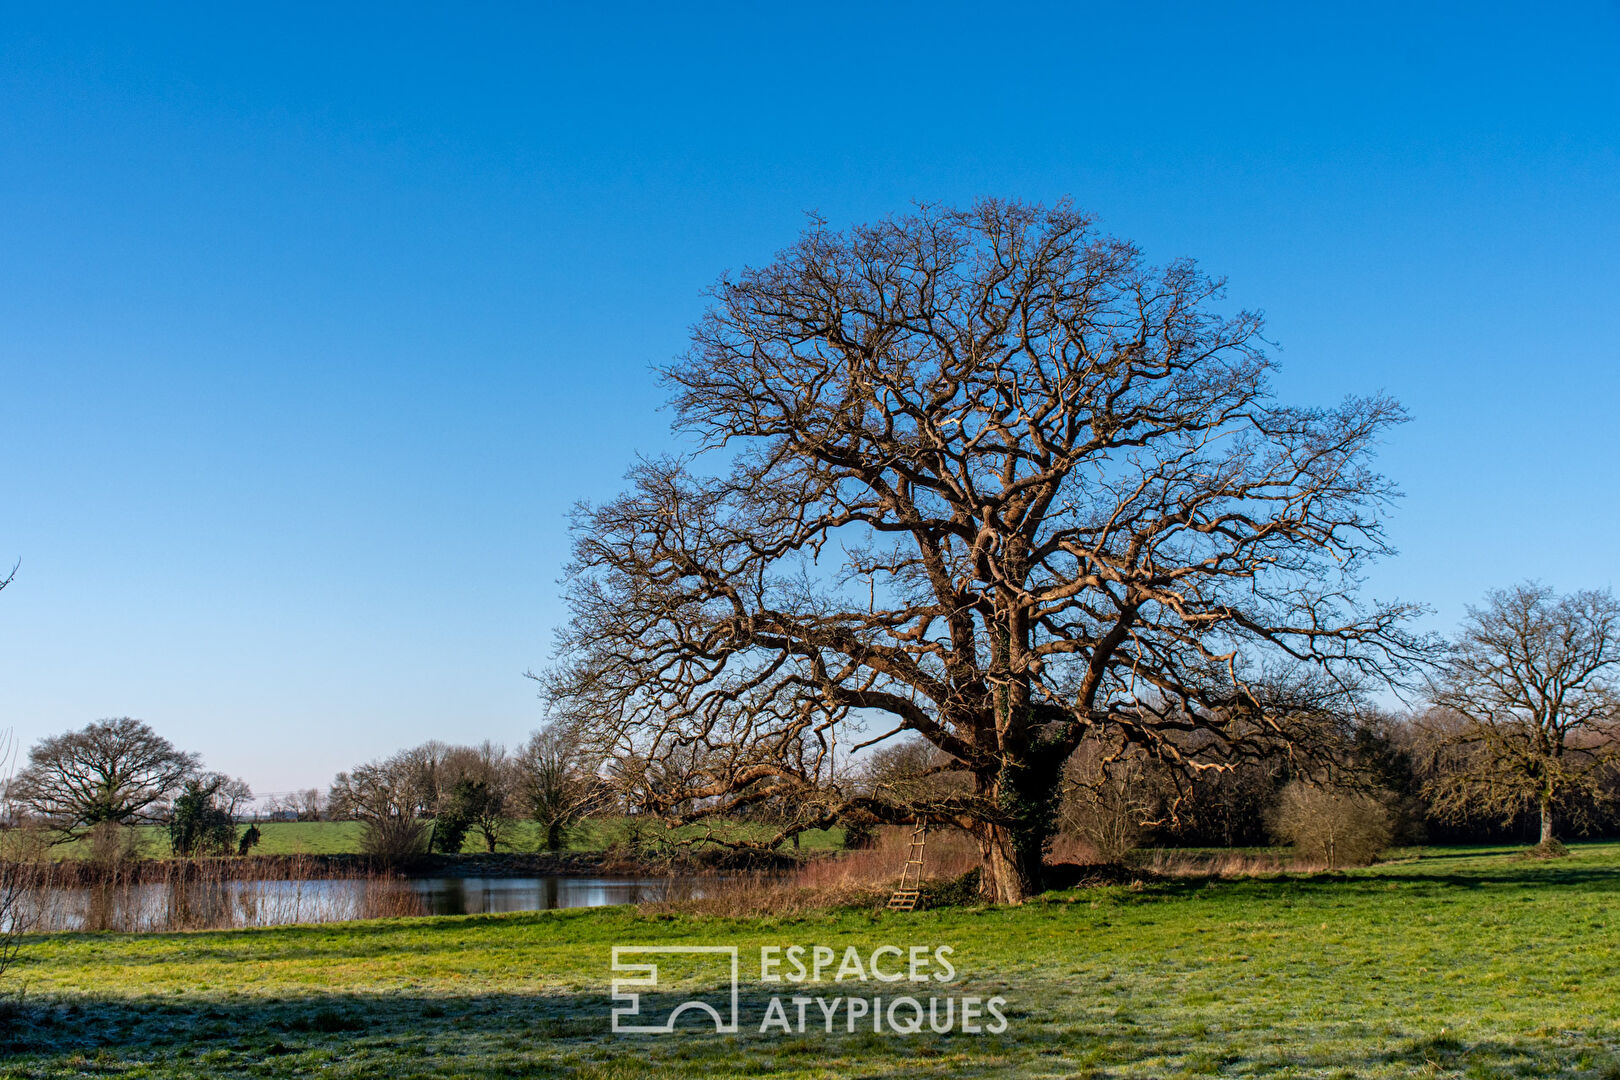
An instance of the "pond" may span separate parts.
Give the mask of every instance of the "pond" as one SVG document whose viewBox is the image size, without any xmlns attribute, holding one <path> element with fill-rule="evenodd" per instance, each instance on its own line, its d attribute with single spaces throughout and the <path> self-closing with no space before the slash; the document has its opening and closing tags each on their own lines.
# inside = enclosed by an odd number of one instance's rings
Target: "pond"
<svg viewBox="0 0 1620 1080">
<path fill-rule="evenodd" d="M 458 915 L 589 907 L 657 901 L 674 895 L 693 896 L 698 883 L 680 878 L 634 879 L 585 878 L 554 876 L 521 878 L 438 877 L 410 879 L 406 882 L 422 902 L 427 915 Z"/>
<path fill-rule="evenodd" d="M 150 931 L 280 925 L 385 917 L 477 914 L 604 906 L 700 896 L 718 880 L 675 877 L 629 879 L 548 875 L 535 877 L 355 877 L 331 879 L 176 882 L 45 888 L 29 904 L 31 930 Z"/>
</svg>

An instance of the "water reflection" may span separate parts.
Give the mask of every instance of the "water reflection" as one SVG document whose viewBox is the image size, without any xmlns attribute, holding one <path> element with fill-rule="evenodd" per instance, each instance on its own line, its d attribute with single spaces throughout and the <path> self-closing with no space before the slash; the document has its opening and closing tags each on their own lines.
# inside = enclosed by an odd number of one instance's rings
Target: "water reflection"
<svg viewBox="0 0 1620 1080">
<path fill-rule="evenodd" d="M 693 896 L 698 891 L 688 882 L 668 878 L 632 880 L 546 876 L 530 878 L 436 878 L 414 879 L 407 883 L 421 898 L 428 914 L 458 915 L 600 906 L 636 903 L 665 899 L 674 891 L 684 896 Z"/>
<path fill-rule="evenodd" d="M 220 881 L 106 885 L 47 888 L 33 898 L 30 926 L 35 930 L 146 931 L 281 925 L 396 916 L 481 914 L 636 903 L 702 895 L 702 886 L 695 880 L 679 878 L 627 879 L 546 876 L 521 878 L 473 877 L 322 879 L 279 881 Z"/>
</svg>

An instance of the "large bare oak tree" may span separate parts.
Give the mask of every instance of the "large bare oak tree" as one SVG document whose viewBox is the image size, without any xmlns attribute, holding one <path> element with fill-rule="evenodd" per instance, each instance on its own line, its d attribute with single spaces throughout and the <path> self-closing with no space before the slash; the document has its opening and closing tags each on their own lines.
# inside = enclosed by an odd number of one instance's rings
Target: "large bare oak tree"
<svg viewBox="0 0 1620 1080">
<path fill-rule="evenodd" d="M 626 761 L 682 770 L 679 782 L 646 785 L 657 809 L 689 819 L 734 813 L 767 799 L 803 808 L 789 831 L 828 823 L 856 806 L 889 821 L 924 816 L 969 828 L 982 849 L 985 896 L 1013 903 L 1039 887 L 1063 763 L 1086 735 L 1139 746 L 1189 767 L 1218 767 L 1260 743 L 1296 746 L 1334 720 L 1333 706 L 1407 663 L 1414 643 L 1401 631 L 1409 606 L 1357 602 L 1358 575 L 1386 546 L 1380 522 L 1393 488 L 1368 465 L 1376 441 L 1403 414 L 1393 401 L 1374 396 L 1323 409 L 1283 407 L 1272 399 L 1260 316 L 1224 307 L 1221 285 L 1184 260 L 1156 269 L 1077 210 L 985 201 L 963 210 L 933 207 L 840 234 L 818 221 L 770 264 L 721 279 L 686 355 L 666 369 L 677 427 L 698 443 L 691 461 L 643 461 L 622 497 L 579 510 L 567 592 L 573 615 L 542 683 L 554 713 Z M 833 758 L 860 741 L 859 729 L 880 738 L 915 731 L 945 754 L 938 770 L 962 778 L 926 805 L 895 804 L 844 783 Z"/>
<path fill-rule="evenodd" d="M 44 738 L 30 750 L 28 764 L 9 784 L 8 796 L 58 830 L 60 841 L 73 840 L 103 821 L 124 824 L 158 820 L 168 801 L 198 769 L 198 755 L 180 751 L 143 721 L 123 717 L 95 721 L 82 729 Z"/>
<path fill-rule="evenodd" d="M 1547 847 L 1555 841 L 1558 805 L 1574 796 L 1600 796 L 1620 761 L 1620 605 L 1608 591 L 1581 591 L 1559 597 L 1546 585 L 1528 583 L 1490 593 L 1482 606 L 1472 608 L 1429 690 L 1435 710 L 1426 721 L 1452 759 L 1428 791 L 1442 814 L 1493 813 L 1509 820 L 1528 808 L 1540 813 L 1540 842 Z"/>
</svg>

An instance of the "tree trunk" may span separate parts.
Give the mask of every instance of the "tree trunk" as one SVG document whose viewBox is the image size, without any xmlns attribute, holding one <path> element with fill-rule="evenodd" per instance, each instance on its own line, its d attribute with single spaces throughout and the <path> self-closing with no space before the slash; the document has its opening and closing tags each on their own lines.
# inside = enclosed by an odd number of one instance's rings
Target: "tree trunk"
<svg viewBox="0 0 1620 1080">
<path fill-rule="evenodd" d="M 1014 830 L 1002 825 L 987 824 L 980 827 L 976 834 L 981 853 L 980 895 L 988 902 L 999 904 L 1019 904 L 1028 897 L 1040 893 L 1042 886 L 1042 871 L 1040 845 L 1035 846 L 1032 859 L 1028 842 L 1022 843 Z"/>
<path fill-rule="evenodd" d="M 1540 803 L 1540 846 L 1548 846 L 1556 841 L 1554 826 L 1554 813 L 1551 798 L 1543 797 Z"/>
<path fill-rule="evenodd" d="M 990 903 L 1017 904 L 1043 890 L 1043 856 L 1056 830 L 1061 765 L 1043 761 L 1038 766 L 1006 765 L 993 777 L 978 777 L 978 790 L 989 797 L 999 813 L 999 820 L 981 822 L 974 830 L 982 854 L 980 896 Z"/>
</svg>

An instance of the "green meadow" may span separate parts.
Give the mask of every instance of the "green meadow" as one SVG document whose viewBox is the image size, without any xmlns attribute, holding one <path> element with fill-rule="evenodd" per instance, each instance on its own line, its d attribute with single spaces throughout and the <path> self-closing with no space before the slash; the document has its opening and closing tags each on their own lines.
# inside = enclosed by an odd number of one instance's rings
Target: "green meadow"
<svg viewBox="0 0 1620 1080">
<path fill-rule="evenodd" d="M 7 1004 L 3 1076 L 252 1077 L 873 1077 L 1620 1077 L 1620 844 L 1578 844 L 1568 859 L 1536 862 L 1508 849 L 1430 849 L 1362 872 L 1225 880 L 1167 880 L 1056 892 L 1018 908 L 949 908 L 901 915 L 854 909 L 748 920 L 667 915 L 625 908 L 155 935 L 68 934 L 31 938 L 5 982 L 23 994 Z M 957 981 L 929 992 L 1005 998 L 1003 1034 L 873 1034 L 865 1024 L 828 1034 L 814 1015 L 806 1033 L 757 1032 L 770 994 L 868 995 L 898 992 L 868 981 L 767 988 L 758 982 L 757 948 L 798 943 L 843 949 L 951 945 Z M 612 945 L 738 944 L 742 957 L 742 1032 L 620 1036 L 609 1031 Z M 713 974 L 699 974 L 673 991 L 714 992 Z M 646 1009 L 666 1008 L 680 997 L 648 995 Z"/>
</svg>

